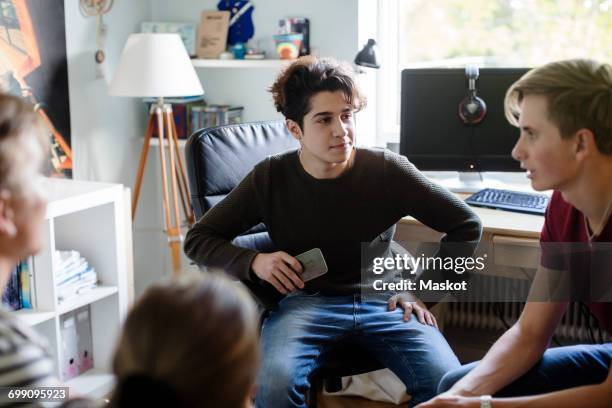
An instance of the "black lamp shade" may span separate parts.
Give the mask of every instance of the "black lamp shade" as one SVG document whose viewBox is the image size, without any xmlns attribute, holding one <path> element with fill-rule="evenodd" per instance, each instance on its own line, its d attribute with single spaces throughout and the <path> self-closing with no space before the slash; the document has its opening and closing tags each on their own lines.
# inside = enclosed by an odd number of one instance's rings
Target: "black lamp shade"
<svg viewBox="0 0 612 408">
<path fill-rule="evenodd" d="M 361 51 L 357 55 L 354 61 L 356 65 L 372 68 L 380 68 L 378 53 L 375 39 L 369 39 L 367 43 Z"/>
</svg>

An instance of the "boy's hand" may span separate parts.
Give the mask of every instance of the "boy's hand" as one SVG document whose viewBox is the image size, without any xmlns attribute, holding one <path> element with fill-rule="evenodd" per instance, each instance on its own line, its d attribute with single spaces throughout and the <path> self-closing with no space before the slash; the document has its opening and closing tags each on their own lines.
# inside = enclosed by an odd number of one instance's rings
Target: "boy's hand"
<svg viewBox="0 0 612 408">
<path fill-rule="evenodd" d="M 393 296 L 388 300 L 388 311 L 394 311 L 398 304 L 404 311 L 404 321 L 409 321 L 411 313 L 414 313 L 420 323 L 429 325 L 438 328 L 437 322 L 434 316 L 420 300 L 405 293 L 401 293 Z"/>
<path fill-rule="evenodd" d="M 479 408 L 481 404 L 480 403 L 480 397 L 468 397 L 453 395 L 448 394 L 444 393 L 426 402 L 418 405 L 414 408 Z"/>
<path fill-rule="evenodd" d="M 256 255 L 251 264 L 251 268 L 258 277 L 274 286 L 279 293 L 286 294 L 303 288 L 304 284 L 298 274 L 302 272 L 302 266 L 299 261 L 287 253 L 282 251 L 271 253 L 260 253 Z"/>
</svg>

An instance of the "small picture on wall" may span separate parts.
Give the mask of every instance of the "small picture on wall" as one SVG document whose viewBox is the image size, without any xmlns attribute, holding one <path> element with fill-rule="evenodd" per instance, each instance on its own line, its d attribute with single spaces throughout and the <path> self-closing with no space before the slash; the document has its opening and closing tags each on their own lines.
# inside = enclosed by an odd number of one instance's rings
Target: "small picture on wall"
<svg viewBox="0 0 612 408">
<path fill-rule="evenodd" d="M 146 33 L 175 33 L 179 34 L 183 42 L 190 57 L 194 57 L 196 54 L 196 48 L 195 44 L 196 36 L 196 23 L 182 23 L 160 22 L 141 22 L 141 32 Z"/>
<path fill-rule="evenodd" d="M 72 161 L 70 120 L 64 8 L 64 0 L 27 1 L 11 0 L 0 0 L 0 91 L 20 96 L 34 104 L 37 112 L 48 131 L 52 143 L 50 166 L 52 174 L 67 177 L 72 177 Z"/>
</svg>

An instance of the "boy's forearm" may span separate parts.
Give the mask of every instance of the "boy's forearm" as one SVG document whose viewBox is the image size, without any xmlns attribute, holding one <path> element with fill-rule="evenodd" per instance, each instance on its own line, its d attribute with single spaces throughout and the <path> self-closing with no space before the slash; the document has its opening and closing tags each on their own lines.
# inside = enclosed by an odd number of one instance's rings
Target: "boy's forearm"
<svg viewBox="0 0 612 408">
<path fill-rule="evenodd" d="M 518 378 L 531 368 L 541 357 L 546 348 L 546 342 L 532 339 L 522 333 L 518 325 L 515 325 L 506 332 L 492 347 L 477 367 L 454 385 L 449 392 L 468 396 L 493 394 Z"/>
</svg>

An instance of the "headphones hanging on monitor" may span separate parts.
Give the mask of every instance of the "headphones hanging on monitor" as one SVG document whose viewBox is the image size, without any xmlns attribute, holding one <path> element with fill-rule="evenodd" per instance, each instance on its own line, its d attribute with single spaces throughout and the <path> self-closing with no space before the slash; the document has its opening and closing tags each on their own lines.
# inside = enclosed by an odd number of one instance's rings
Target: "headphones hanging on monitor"
<svg viewBox="0 0 612 408">
<path fill-rule="evenodd" d="M 467 66 L 465 72 L 468 88 L 468 94 L 459 104 L 458 111 L 460 119 L 467 125 L 475 125 L 480 123 L 485 118 L 487 111 L 486 102 L 477 96 L 476 82 L 479 76 L 479 71 L 477 66 Z"/>
</svg>

